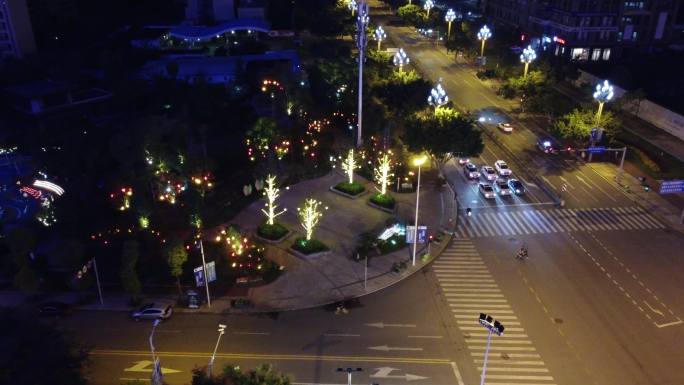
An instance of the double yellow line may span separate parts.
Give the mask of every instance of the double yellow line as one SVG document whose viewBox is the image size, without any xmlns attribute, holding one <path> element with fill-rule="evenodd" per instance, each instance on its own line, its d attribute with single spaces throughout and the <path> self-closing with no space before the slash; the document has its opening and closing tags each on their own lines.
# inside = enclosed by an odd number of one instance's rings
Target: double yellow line
<svg viewBox="0 0 684 385">
<path fill-rule="evenodd" d="M 217 353 L 215 357 L 227 359 L 248 359 L 266 361 L 326 361 L 367 362 L 394 363 L 423 364 L 450 364 L 450 360 L 445 359 L 427 358 L 412 358 L 390 357 L 364 356 L 344 356 L 322 355 L 289 355 L 267 354 L 245 353 Z M 124 350 L 115 350 L 97 349 L 90 352 L 91 355 L 100 356 L 150 356 L 150 351 Z M 192 352 L 156 351 L 156 355 L 163 357 L 196 358 L 206 358 L 211 357 L 211 353 Z"/>
</svg>

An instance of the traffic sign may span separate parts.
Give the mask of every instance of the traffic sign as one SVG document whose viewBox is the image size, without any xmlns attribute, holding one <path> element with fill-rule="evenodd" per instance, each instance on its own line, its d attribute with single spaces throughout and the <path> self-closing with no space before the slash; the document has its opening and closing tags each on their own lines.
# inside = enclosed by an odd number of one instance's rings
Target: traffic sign
<svg viewBox="0 0 684 385">
<path fill-rule="evenodd" d="M 663 181 L 661 184 L 659 194 L 666 194 L 679 193 L 684 192 L 684 180 L 670 180 L 668 181 Z"/>
<path fill-rule="evenodd" d="M 207 270 L 206 274 L 208 279 L 208 282 L 211 282 L 216 281 L 216 272 L 215 261 L 211 261 L 206 264 L 206 268 Z"/>
<path fill-rule="evenodd" d="M 585 151 L 589 153 L 601 153 L 605 151 L 606 149 L 606 147 L 600 146 L 596 146 L 594 147 L 588 147 Z"/>
<path fill-rule="evenodd" d="M 427 237 L 427 226 L 418 226 L 417 237 L 418 239 L 418 243 L 426 243 Z M 414 242 L 414 238 L 415 226 L 407 226 L 406 229 L 406 243 L 410 244 Z"/>
<path fill-rule="evenodd" d="M 201 266 L 194 268 L 194 274 L 196 282 L 196 287 L 201 287 L 205 285 L 204 274 L 204 270 L 202 266 Z"/>
</svg>

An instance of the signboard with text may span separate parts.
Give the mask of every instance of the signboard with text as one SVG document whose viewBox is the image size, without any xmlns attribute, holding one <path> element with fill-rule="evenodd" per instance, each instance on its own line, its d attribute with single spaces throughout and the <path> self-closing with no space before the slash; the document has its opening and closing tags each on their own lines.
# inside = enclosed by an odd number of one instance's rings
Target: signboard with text
<svg viewBox="0 0 684 385">
<path fill-rule="evenodd" d="M 418 226 L 417 236 L 418 240 L 418 243 L 426 243 L 427 239 L 427 226 Z M 410 244 L 414 243 L 415 226 L 406 226 L 406 243 Z"/>
<path fill-rule="evenodd" d="M 663 181 L 660 186 L 659 194 L 665 194 L 680 193 L 684 192 L 684 180 L 671 180 L 667 181 Z"/>
</svg>

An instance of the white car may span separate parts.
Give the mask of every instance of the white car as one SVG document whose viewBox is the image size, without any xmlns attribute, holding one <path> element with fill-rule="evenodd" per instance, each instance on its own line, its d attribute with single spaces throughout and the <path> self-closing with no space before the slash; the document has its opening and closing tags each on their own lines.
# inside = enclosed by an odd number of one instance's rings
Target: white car
<svg viewBox="0 0 684 385">
<path fill-rule="evenodd" d="M 511 196 L 512 192 L 509 186 L 507 181 L 503 179 L 498 179 L 495 183 L 496 189 L 501 196 Z"/>
<path fill-rule="evenodd" d="M 512 133 L 513 131 L 513 127 L 511 124 L 507 123 L 498 123 L 497 126 L 501 131 L 508 133 Z"/>
<path fill-rule="evenodd" d="M 466 163 L 463 167 L 463 171 L 466 178 L 471 179 L 478 179 L 480 178 L 480 174 L 477 170 L 477 168 L 474 164 L 470 163 Z"/>
<path fill-rule="evenodd" d="M 131 313 L 131 317 L 136 321 L 143 319 L 160 320 L 164 320 L 170 318 L 173 312 L 173 308 L 170 304 L 158 303 L 149 303 L 142 306 L 136 310 Z"/>
<path fill-rule="evenodd" d="M 495 181 L 498 177 L 496 171 L 490 166 L 484 165 L 486 166 L 482 166 L 481 171 L 481 175 L 486 179 L 489 181 Z"/>
<path fill-rule="evenodd" d="M 496 194 L 495 193 L 491 185 L 487 183 L 479 183 L 479 192 L 487 199 L 495 199 Z"/>
<path fill-rule="evenodd" d="M 497 160 L 495 163 L 495 167 L 500 176 L 509 176 L 512 174 L 512 170 L 508 167 L 505 161 L 501 160 Z"/>
<path fill-rule="evenodd" d="M 466 157 L 459 157 L 458 160 L 459 165 L 463 165 L 470 162 L 470 159 Z"/>
</svg>

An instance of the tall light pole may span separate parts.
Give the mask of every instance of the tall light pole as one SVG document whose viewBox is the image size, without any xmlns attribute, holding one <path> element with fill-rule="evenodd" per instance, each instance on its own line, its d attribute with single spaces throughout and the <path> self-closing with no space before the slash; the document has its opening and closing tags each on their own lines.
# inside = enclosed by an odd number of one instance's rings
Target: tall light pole
<svg viewBox="0 0 684 385">
<path fill-rule="evenodd" d="M 479 56 L 483 57 L 484 55 L 484 49 L 486 40 L 490 38 L 492 35 L 490 30 L 485 24 L 479 31 L 477 35 L 478 40 L 482 41 L 481 42 L 481 55 Z"/>
<path fill-rule="evenodd" d="M 426 162 L 427 158 L 424 154 L 423 156 L 413 159 L 413 164 L 418 167 L 417 185 L 416 194 L 416 204 L 415 217 L 414 228 L 413 243 L 412 262 L 412 266 L 415 266 L 416 261 L 416 257 L 418 238 L 417 236 L 418 230 L 419 202 L 420 190 L 421 166 Z"/>
<path fill-rule="evenodd" d="M 400 48 L 395 54 L 393 57 L 393 63 L 394 65 L 399 67 L 399 73 L 403 72 L 403 66 L 409 63 L 409 58 L 403 48 Z"/>
<path fill-rule="evenodd" d="M 368 12 L 368 5 L 365 0 L 361 0 L 358 4 L 357 27 L 356 44 L 359 51 L 359 63 L 358 86 L 358 106 L 356 147 L 360 148 L 362 144 L 362 114 L 363 106 L 362 108 L 363 92 L 363 66 L 365 51 L 367 44 L 366 27 L 369 21 Z"/>
<path fill-rule="evenodd" d="M 349 2 L 347 4 L 349 10 L 351 11 L 352 15 L 353 16 L 354 16 L 357 9 L 357 4 L 355 0 L 349 0 Z"/>
<path fill-rule="evenodd" d="M 595 120 L 595 128 L 590 136 L 590 142 L 592 147 L 594 146 L 596 138 L 594 132 L 598 134 L 600 131 L 600 121 L 604 104 L 612 99 L 614 95 L 613 87 L 608 80 L 604 80 L 603 84 L 597 84 L 593 97 L 598 103 L 598 107 Z M 592 162 L 593 152 L 589 152 L 589 156 L 588 161 Z"/>
<path fill-rule="evenodd" d="M 377 41 L 378 43 L 377 50 L 380 51 L 382 42 L 387 36 L 382 26 L 379 26 L 374 32 L 374 37 Z"/>
<path fill-rule="evenodd" d="M 430 95 L 428 97 L 428 104 L 435 107 L 435 116 L 439 108 L 444 105 L 449 101 L 449 98 L 441 84 L 441 77 L 438 84 L 435 87 L 431 89 Z"/>
<path fill-rule="evenodd" d="M 537 56 L 535 51 L 534 50 L 529 44 L 528 47 L 524 49 L 520 57 L 521 62 L 524 63 L 524 73 L 523 77 L 525 78 L 526 77 L 528 72 L 529 64 L 536 59 Z"/>
<path fill-rule="evenodd" d="M 452 23 L 456 18 L 456 15 L 453 9 L 449 9 L 446 13 L 445 16 L 445 20 L 448 24 L 448 29 L 447 40 L 449 40 Z"/>
<path fill-rule="evenodd" d="M 364 370 L 361 368 L 337 368 L 336 372 L 343 372 L 347 373 L 347 383 L 348 385 L 352 385 L 352 373 L 357 372 L 361 372 Z"/>
<path fill-rule="evenodd" d="M 151 383 L 154 385 L 162 385 L 163 382 L 161 369 L 161 365 L 157 358 L 155 353 L 155 349 L 153 341 L 154 333 L 161 320 L 157 319 L 153 321 L 153 326 L 149 338 L 149 343 L 151 351 L 152 360 L 154 367 L 152 374 Z"/>
<path fill-rule="evenodd" d="M 484 356 L 481 378 L 481 385 L 485 385 L 485 379 L 489 348 L 490 346 L 492 333 L 499 336 L 503 335 L 504 327 L 500 322 L 495 320 L 489 315 L 480 312 L 479 323 L 483 326 L 489 331 L 486 348 Z"/>
<path fill-rule="evenodd" d="M 211 377 L 213 369 L 213 365 L 215 360 L 215 356 L 222 336 L 225 334 L 225 330 L 227 326 L 224 324 L 219 324 L 218 326 L 218 330 L 217 330 L 219 334 L 217 339 L 216 344 L 209 363 L 208 368 L 208 373 L 209 377 Z"/>
<path fill-rule="evenodd" d="M 430 10 L 434 7 L 434 2 L 431 0 L 426 0 L 423 8 L 426 10 L 427 14 L 427 18 L 429 19 Z"/>
</svg>

